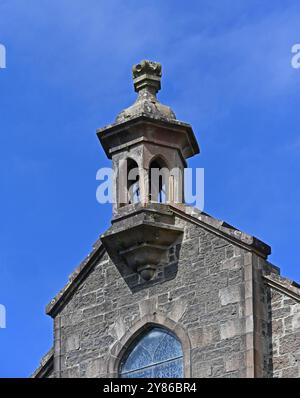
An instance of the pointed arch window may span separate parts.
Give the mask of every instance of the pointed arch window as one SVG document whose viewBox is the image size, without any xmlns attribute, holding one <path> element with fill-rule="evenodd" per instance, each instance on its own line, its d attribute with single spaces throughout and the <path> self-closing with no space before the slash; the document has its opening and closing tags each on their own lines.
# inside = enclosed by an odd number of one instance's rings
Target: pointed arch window
<svg viewBox="0 0 300 398">
<path fill-rule="evenodd" d="M 121 362 L 119 372 L 121 378 L 183 378 L 183 354 L 181 344 L 177 337 L 166 329 L 159 327 L 154 327 L 147 331 L 134 341 L 125 354 Z"/>
</svg>

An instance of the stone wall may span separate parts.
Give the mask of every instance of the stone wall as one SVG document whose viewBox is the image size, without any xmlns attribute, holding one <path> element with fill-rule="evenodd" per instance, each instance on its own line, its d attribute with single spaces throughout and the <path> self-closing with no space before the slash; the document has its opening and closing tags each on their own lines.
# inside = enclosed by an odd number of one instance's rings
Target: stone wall
<svg viewBox="0 0 300 398">
<path fill-rule="evenodd" d="M 106 253 L 59 314 L 55 318 L 55 335 L 54 360 L 56 377 L 89 377 L 114 376 L 121 349 L 118 345 L 143 319 L 152 319 L 173 325 L 185 333 L 190 352 L 185 354 L 186 374 L 195 377 L 246 377 L 247 357 L 244 271 L 245 260 L 249 261 L 249 253 L 217 235 L 178 217 L 175 222 L 184 228 L 184 239 L 170 250 L 168 264 L 159 268 L 153 281 L 143 283 L 132 291 Z M 109 363 L 115 363 L 112 370 L 108 368 Z"/>
<path fill-rule="evenodd" d="M 274 288 L 270 288 L 269 316 L 271 329 L 270 332 L 272 337 L 270 343 L 270 347 L 272 354 L 270 364 L 270 372 L 273 377 L 300 377 L 300 306 L 299 302 Z"/>
<path fill-rule="evenodd" d="M 183 346 L 185 377 L 300 377 L 300 285 L 279 275 L 279 269 L 270 264 L 254 251 L 248 249 L 238 242 L 198 223 L 176 214 L 176 225 L 184 230 L 184 235 L 174 244 L 152 280 L 145 282 L 136 274 L 121 276 L 119 264 L 114 264 L 105 251 L 97 244 L 93 251 L 97 260 L 75 286 L 70 296 L 66 295 L 68 288 L 75 284 L 74 277 L 81 274 L 90 261 L 90 255 L 74 273 L 68 284 L 46 308 L 54 317 L 54 348 L 45 356 L 33 377 L 117 377 L 120 359 L 133 340 L 148 327 L 154 324 L 165 326 L 177 335 Z"/>
</svg>

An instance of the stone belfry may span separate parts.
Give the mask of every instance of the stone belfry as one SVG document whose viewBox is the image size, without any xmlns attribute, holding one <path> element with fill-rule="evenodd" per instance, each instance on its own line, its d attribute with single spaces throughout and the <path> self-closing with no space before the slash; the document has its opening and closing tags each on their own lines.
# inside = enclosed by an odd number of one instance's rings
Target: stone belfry
<svg viewBox="0 0 300 398">
<path fill-rule="evenodd" d="M 156 62 L 143 61 L 133 67 L 133 78 L 137 99 L 133 105 L 119 114 L 113 124 L 97 131 L 98 137 L 108 157 L 112 160 L 114 197 L 113 212 L 110 228 L 97 239 L 90 254 L 83 260 L 71 275 L 68 282 L 46 307 L 46 313 L 52 317 L 54 326 L 53 345 L 32 377 L 43 378 L 82 378 L 183 377 L 187 378 L 222 377 L 230 378 L 257 377 L 300 377 L 300 284 L 280 276 L 280 269 L 267 261 L 272 248 L 259 239 L 184 203 L 183 182 L 186 159 L 198 153 L 199 149 L 191 126 L 177 120 L 173 111 L 158 101 L 156 94 L 160 88 L 161 66 Z"/>
<path fill-rule="evenodd" d="M 174 226 L 174 216 L 168 212 L 168 204 L 179 204 L 183 202 L 184 192 L 184 169 L 186 165 L 186 159 L 198 153 L 199 149 L 195 136 L 190 125 L 177 120 L 175 115 L 171 108 L 160 103 L 156 96 L 161 87 L 162 68 L 160 64 L 152 61 L 145 60 L 133 66 L 133 74 L 134 88 L 138 95 L 134 104 L 120 113 L 117 117 L 115 123 L 97 131 L 98 137 L 108 157 L 112 159 L 114 175 L 114 194 L 113 227 L 102 236 L 102 241 L 108 252 L 114 257 L 118 251 L 118 262 L 124 262 L 125 266 L 122 272 L 129 266 L 129 273 L 136 272 L 145 280 L 151 279 L 154 275 L 158 264 L 163 260 L 171 244 L 182 234 L 182 230 Z"/>
</svg>

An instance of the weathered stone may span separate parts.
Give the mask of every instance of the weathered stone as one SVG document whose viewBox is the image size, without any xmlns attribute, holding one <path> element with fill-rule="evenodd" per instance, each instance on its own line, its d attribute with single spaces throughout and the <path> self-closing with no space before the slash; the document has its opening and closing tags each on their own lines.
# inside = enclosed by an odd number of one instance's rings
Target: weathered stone
<svg viewBox="0 0 300 398">
<path fill-rule="evenodd" d="M 281 369 L 286 368 L 288 367 L 290 363 L 288 355 L 281 355 L 281 356 L 273 358 L 273 369 L 276 371 Z"/>
<path fill-rule="evenodd" d="M 72 335 L 67 337 L 66 340 L 66 351 L 70 351 L 79 349 L 80 347 L 80 340 L 79 335 L 75 334 Z"/>
<path fill-rule="evenodd" d="M 221 339 L 229 339 L 236 336 L 240 335 L 242 332 L 241 320 L 230 320 L 228 321 L 220 324 L 220 331 Z"/>
<path fill-rule="evenodd" d="M 285 378 L 299 378 L 300 374 L 299 369 L 299 367 L 295 367 L 286 368 L 288 369 L 283 369 L 282 373 L 282 377 Z"/>
<path fill-rule="evenodd" d="M 233 285 L 222 289 L 220 289 L 219 294 L 221 305 L 225 305 L 233 303 L 237 303 L 237 302 L 241 301 L 242 297 L 241 290 L 241 286 L 237 285 Z"/>
<path fill-rule="evenodd" d="M 296 332 L 297 331 L 300 329 L 300 304 L 298 304 L 293 306 L 293 310 L 292 325 L 292 330 Z"/>
<path fill-rule="evenodd" d="M 101 375 L 105 374 L 106 373 L 106 369 L 105 362 L 103 359 L 104 358 L 97 358 L 88 362 L 86 366 L 85 373 L 85 377 L 92 378 L 97 378 Z"/>
<path fill-rule="evenodd" d="M 203 378 L 207 378 L 212 376 L 212 367 L 208 365 L 202 364 L 200 365 L 195 367 L 195 371 L 194 372 L 193 377 Z"/>
<path fill-rule="evenodd" d="M 272 327 L 274 335 L 277 335 L 282 333 L 283 331 L 283 323 L 282 319 L 276 319 L 278 320 L 274 320 L 272 324 Z"/>
<path fill-rule="evenodd" d="M 140 311 L 139 312 L 141 317 L 145 316 L 146 315 L 155 313 L 157 310 L 157 301 L 156 297 L 153 298 L 148 300 L 144 300 L 139 303 L 139 307 Z"/>
<path fill-rule="evenodd" d="M 300 331 L 292 334 L 284 335 L 284 336 L 280 338 L 280 350 L 279 350 L 281 355 L 284 354 L 290 353 L 294 351 L 300 350 Z"/>
<path fill-rule="evenodd" d="M 239 258 L 231 258 L 222 262 L 221 267 L 221 269 L 226 270 L 235 270 L 240 269 L 242 265 L 241 264 L 241 259 Z"/>
<path fill-rule="evenodd" d="M 225 361 L 225 371 L 228 372 L 232 372 L 237 370 L 240 369 L 240 361 L 238 357 L 234 357 Z"/>
</svg>

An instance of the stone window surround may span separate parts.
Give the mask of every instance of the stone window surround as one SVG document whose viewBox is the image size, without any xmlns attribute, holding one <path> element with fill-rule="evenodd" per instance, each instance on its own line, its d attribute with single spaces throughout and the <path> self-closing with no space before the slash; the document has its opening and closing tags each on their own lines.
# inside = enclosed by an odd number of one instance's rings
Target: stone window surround
<svg viewBox="0 0 300 398">
<path fill-rule="evenodd" d="M 152 327 L 161 327 L 166 329 L 173 333 L 178 339 L 182 345 L 184 377 L 189 379 L 191 376 L 191 363 L 190 359 L 191 353 L 191 343 L 187 331 L 177 323 L 161 314 L 155 313 L 152 315 L 146 315 L 134 324 L 131 329 L 126 332 L 121 338 L 121 339 L 114 344 L 109 355 L 107 367 L 107 376 L 113 378 L 119 378 L 119 367 L 123 356 L 136 338 L 141 334 Z"/>
</svg>

